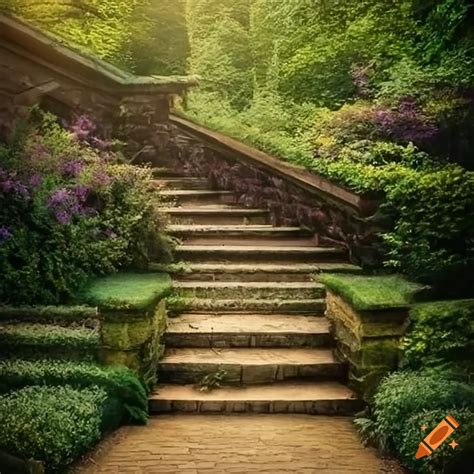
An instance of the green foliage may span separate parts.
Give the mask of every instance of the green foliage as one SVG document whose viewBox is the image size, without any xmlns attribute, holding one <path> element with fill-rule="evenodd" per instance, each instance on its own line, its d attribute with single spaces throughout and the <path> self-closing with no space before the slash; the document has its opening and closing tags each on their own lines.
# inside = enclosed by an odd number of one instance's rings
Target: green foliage
<svg viewBox="0 0 474 474">
<path fill-rule="evenodd" d="M 96 444 L 101 437 L 102 422 L 107 403 L 107 393 L 97 387 L 79 390 L 63 387 L 30 386 L 0 397 L 0 424 L 2 428 L 2 435 L 0 439 L 0 448 L 23 459 L 32 459 L 44 462 L 48 472 L 64 472 L 66 467 Z"/>
<path fill-rule="evenodd" d="M 18 359 L 0 361 L 0 394 L 30 385 L 40 385 L 61 386 L 66 385 L 79 389 L 98 386 L 106 391 L 108 395 L 120 404 L 123 421 L 130 421 L 140 423 L 146 423 L 148 416 L 148 404 L 147 393 L 143 385 L 132 371 L 123 367 L 116 367 L 110 368 L 91 363 L 48 360 L 29 361 Z"/>
<path fill-rule="evenodd" d="M 140 311 L 153 309 L 158 302 L 168 294 L 172 286 L 170 275 L 163 273 L 120 273 L 92 281 L 82 293 L 80 299 L 86 303 L 107 310 L 129 310 Z"/>
<path fill-rule="evenodd" d="M 346 274 L 331 273 L 327 273 L 320 276 L 320 280 L 332 291 L 341 297 L 357 310 L 375 310 L 395 308 L 404 308 L 408 307 L 414 296 L 421 289 L 420 285 L 415 284 L 398 275 L 367 276 Z"/>
<path fill-rule="evenodd" d="M 92 321 L 98 318 L 98 313 L 96 308 L 85 306 L 14 306 L 0 305 L 0 320 L 7 321 L 15 320 L 23 322 L 31 321 L 46 322 L 84 322 L 90 320 Z"/>
<path fill-rule="evenodd" d="M 111 273 L 124 266 L 145 267 L 152 253 L 158 253 L 162 244 L 157 238 L 160 224 L 156 212 L 157 193 L 150 186 L 151 173 L 149 169 L 123 164 L 121 155 L 113 150 L 115 144 L 94 137 L 95 125 L 84 117 L 80 118 L 73 134 L 61 127 L 53 116 L 34 109 L 28 121 L 21 125 L 7 146 L 0 170 L 0 228 L 4 235 L 0 243 L 0 265 L 3 270 L 3 277 L 0 281 L 0 300 L 8 303 L 33 304 L 53 304 L 67 301 L 91 276 Z M 84 139 L 84 134 L 101 148 L 94 148 Z"/>
<path fill-rule="evenodd" d="M 404 365 L 414 368 L 425 366 L 434 366 L 448 363 L 457 364 L 474 360 L 474 300 L 455 300 L 453 301 L 440 301 L 415 305 L 410 312 L 411 325 L 404 340 Z"/>
<path fill-rule="evenodd" d="M 15 355 L 15 357 L 32 358 L 36 358 L 44 356 L 58 358 L 70 359 L 93 360 L 96 358 L 97 351 L 99 347 L 100 337 L 98 331 L 81 327 L 72 328 L 46 324 L 2 324 L 0 327 L 0 353 L 4 355 Z"/>
<path fill-rule="evenodd" d="M 389 265 L 403 272 L 410 277 L 432 284 L 441 289 L 445 288 L 445 294 L 464 294 L 472 289 L 473 283 L 474 253 L 474 173 L 468 172 L 457 166 L 451 166 L 441 170 L 424 174 L 414 174 L 407 179 L 393 185 L 387 192 L 387 199 L 390 205 L 397 212 L 397 222 L 393 231 L 386 234 L 384 238 L 389 250 Z"/>
<path fill-rule="evenodd" d="M 467 446 L 473 435 L 474 419 L 474 385 L 457 380 L 450 373 L 437 371 L 413 372 L 408 371 L 393 374 L 385 379 L 380 386 L 374 400 L 374 419 L 370 421 L 358 421 L 358 426 L 364 428 L 365 437 L 396 451 L 407 466 L 419 472 L 434 472 L 441 473 L 446 466 L 457 454 L 451 449 L 441 448 L 428 458 L 416 461 L 414 455 L 421 440 L 445 417 L 450 414 L 462 425 L 456 432 L 456 437 Z M 424 423 L 428 428 L 425 434 L 420 428 Z"/>
</svg>

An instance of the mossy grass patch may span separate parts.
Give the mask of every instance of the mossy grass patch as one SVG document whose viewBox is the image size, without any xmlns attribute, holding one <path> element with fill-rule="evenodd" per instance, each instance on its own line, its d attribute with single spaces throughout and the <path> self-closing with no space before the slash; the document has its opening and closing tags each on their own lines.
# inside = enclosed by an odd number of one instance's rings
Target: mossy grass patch
<svg viewBox="0 0 474 474">
<path fill-rule="evenodd" d="M 136 312 L 152 310 L 156 304 L 170 292 L 172 287 L 172 282 L 170 276 L 165 273 L 119 273 L 106 277 L 92 280 L 86 288 L 81 293 L 78 298 L 83 303 L 99 307 L 100 310 L 111 311 L 128 311 Z"/>
<path fill-rule="evenodd" d="M 421 291 L 424 287 L 416 283 L 411 282 L 399 275 L 379 275 L 375 276 L 359 275 L 336 273 L 327 273 L 320 276 L 320 281 L 324 283 L 329 290 L 342 298 L 355 309 L 361 311 L 383 310 L 408 308 L 417 293 Z"/>
</svg>

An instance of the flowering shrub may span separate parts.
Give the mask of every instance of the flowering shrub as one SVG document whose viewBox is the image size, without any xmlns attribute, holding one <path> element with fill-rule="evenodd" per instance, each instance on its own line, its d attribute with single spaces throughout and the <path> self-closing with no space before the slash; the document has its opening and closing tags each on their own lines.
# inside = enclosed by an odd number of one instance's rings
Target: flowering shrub
<svg viewBox="0 0 474 474">
<path fill-rule="evenodd" d="M 52 115 L 42 113 L 35 109 L 27 122 L 20 126 L 8 144 L 0 146 L 0 267 L 2 271 L 0 279 L 0 301 L 23 303 L 57 303 L 72 297 L 74 293 L 90 276 L 112 272 L 123 266 L 137 265 L 144 266 L 158 237 L 159 223 L 155 214 L 155 198 L 149 184 L 150 170 L 125 164 L 114 143 L 97 137 L 95 125 L 87 118 L 81 117 L 67 130 L 60 125 Z"/>
</svg>

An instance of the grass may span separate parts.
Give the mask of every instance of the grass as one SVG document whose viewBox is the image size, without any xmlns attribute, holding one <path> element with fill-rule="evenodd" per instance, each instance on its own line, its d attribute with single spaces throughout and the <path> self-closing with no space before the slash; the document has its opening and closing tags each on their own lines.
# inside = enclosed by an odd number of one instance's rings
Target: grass
<svg viewBox="0 0 474 474">
<path fill-rule="evenodd" d="M 172 285 L 171 279 L 169 275 L 164 273 L 120 273 L 106 277 L 93 280 L 85 290 L 80 294 L 79 299 L 84 303 L 96 306 L 103 310 L 125 310 L 140 311 L 152 309 L 156 304 L 170 292 Z"/>
<path fill-rule="evenodd" d="M 357 310 L 377 310 L 386 309 L 407 308 L 413 299 L 415 294 L 424 287 L 408 281 L 399 275 L 367 276 L 333 273 L 321 275 L 320 280 L 326 285 L 328 289 L 342 298 Z"/>
</svg>

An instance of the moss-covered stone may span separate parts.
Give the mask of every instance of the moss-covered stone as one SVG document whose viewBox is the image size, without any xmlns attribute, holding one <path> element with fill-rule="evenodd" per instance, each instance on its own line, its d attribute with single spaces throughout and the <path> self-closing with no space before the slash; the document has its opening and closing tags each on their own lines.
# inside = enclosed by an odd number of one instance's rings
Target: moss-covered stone
<svg viewBox="0 0 474 474">
<path fill-rule="evenodd" d="M 169 275 L 164 273 L 120 273 L 108 277 L 96 279 L 91 282 L 78 297 L 80 301 L 84 302 L 90 305 L 97 306 L 103 312 L 127 312 L 131 313 L 136 312 L 144 312 L 153 311 L 158 302 L 166 296 L 171 291 L 172 285 L 171 279 Z"/>
<path fill-rule="evenodd" d="M 339 296 L 352 307 L 356 310 L 363 311 L 369 311 L 385 309 L 404 308 L 408 308 L 411 302 L 416 298 L 416 294 L 425 288 L 420 285 L 409 281 L 398 275 L 392 275 L 372 276 L 337 273 L 328 273 L 321 276 L 321 281 L 335 294 Z"/>
<path fill-rule="evenodd" d="M 141 349 L 129 351 L 101 348 L 100 353 L 100 359 L 103 364 L 112 366 L 116 365 L 120 365 L 125 366 L 139 374 L 142 372 Z"/>
</svg>

